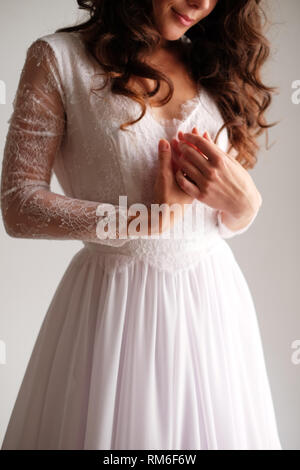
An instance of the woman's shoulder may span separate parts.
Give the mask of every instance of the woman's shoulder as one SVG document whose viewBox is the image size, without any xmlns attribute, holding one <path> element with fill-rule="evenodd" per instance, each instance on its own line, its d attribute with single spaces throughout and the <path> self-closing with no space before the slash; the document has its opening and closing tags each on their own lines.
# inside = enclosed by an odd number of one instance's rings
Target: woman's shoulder
<svg viewBox="0 0 300 470">
<path fill-rule="evenodd" d="M 86 61 L 86 53 L 83 41 L 80 35 L 77 31 L 73 32 L 62 32 L 55 32 L 37 37 L 30 45 L 28 49 L 30 53 L 42 59 L 45 56 L 51 58 L 55 58 L 59 71 L 62 75 L 70 69 L 72 72 L 73 77 L 77 70 L 79 74 L 82 70 L 82 66 Z"/>
<path fill-rule="evenodd" d="M 37 37 L 36 40 L 43 40 L 51 42 L 60 42 L 65 43 L 69 42 L 80 41 L 81 39 L 79 32 L 75 31 L 69 32 L 62 31 L 58 31 L 56 32 L 47 34 Z"/>
<path fill-rule="evenodd" d="M 81 38 L 78 32 L 55 32 L 51 33 L 37 37 L 33 42 L 33 44 L 44 42 L 48 43 L 55 52 L 60 50 L 64 51 L 71 48 L 71 50 L 81 45 Z"/>
</svg>

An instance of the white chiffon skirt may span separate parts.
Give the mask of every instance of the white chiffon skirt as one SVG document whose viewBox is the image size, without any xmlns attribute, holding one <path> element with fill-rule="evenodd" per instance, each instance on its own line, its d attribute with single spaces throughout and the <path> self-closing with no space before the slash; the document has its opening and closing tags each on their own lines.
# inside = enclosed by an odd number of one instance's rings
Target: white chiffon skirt
<svg viewBox="0 0 300 470">
<path fill-rule="evenodd" d="M 120 268 L 112 269 L 112 256 L 84 247 L 74 256 L 58 286 L 41 327 L 14 406 L 1 449 L 116 449 L 120 450 L 185 449 L 261 450 L 281 449 L 256 313 L 249 288 L 229 245 L 221 237 L 218 243 L 193 266 L 174 273 L 156 269 L 138 258 Z"/>
</svg>

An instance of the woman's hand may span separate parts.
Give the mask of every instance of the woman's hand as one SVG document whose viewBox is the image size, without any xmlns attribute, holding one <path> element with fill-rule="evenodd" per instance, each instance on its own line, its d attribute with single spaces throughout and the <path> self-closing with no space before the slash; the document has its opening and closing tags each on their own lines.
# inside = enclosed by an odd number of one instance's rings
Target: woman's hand
<svg viewBox="0 0 300 470">
<path fill-rule="evenodd" d="M 163 222 L 159 231 L 161 233 L 170 228 L 178 218 L 182 217 L 188 205 L 192 203 L 195 198 L 193 195 L 189 195 L 187 191 L 184 190 L 186 180 L 181 170 L 178 169 L 175 177 L 174 168 L 172 162 L 172 149 L 170 144 L 166 139 L 161 139 L 159 143 L 158 154 L 159 163 L 157 176 L 154 187 L 154 195 L 153 204 L 166 204 L 169 206 L 177 205 L 178 209 L 170 212 L 170 217 L 163 218 Z"/>
<path fill-rule="evenodd" d="M 195 127 L 192 133 L 179 134 L 179 142 L 175 139 L 172 140 L 172 146 L 174 150 L 174 159 L 175 167 L 180 169 L 194 182 L 188 181 L 182 183 L 183 179 L 177 179 L 179 185 L 188 195 L 201 201 L 213 208 L 221 210 L 228 214 L 228 220 L 236 221 L 241 218 L 245 220 L 251 219 L 261 205 L 262 199 L 248 171 L 237 161 L 230 155 L 221 150 L 212 140 L 206 132 L 202 138 L 198 133 Z"/>
</svg>

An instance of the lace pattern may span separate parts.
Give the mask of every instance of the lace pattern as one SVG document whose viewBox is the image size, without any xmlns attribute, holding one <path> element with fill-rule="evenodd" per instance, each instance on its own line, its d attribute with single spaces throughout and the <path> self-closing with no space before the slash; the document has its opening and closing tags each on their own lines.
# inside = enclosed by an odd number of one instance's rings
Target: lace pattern
<svg viewBox="0 0 300 470">
<path fill-rule="evenodd" d="M 99 239 L 96 232 L 96 228 L 100 218 L 96 213 L 98 202 L 77 199 L 53 193 L 50 189 L 51 173 L 55 157 L 63 139 L 67 120 L 64 109 L 65 98 L 53 50 L 45 41 L 37 40 L 29 47 L 15 98 L 13 102 L 14 111 L 9 121 L 10 125 L 5 144 L 1 183 L 1 207 L 5 227 L 10 236 L 25 238 L 66 239 L 73 239 L 119 246 L 127 242 L 127 239 L 120 240 L 116 238 Z M 120 215 L 121 209 L 116 207 L 116 214 Z"/>
<path fill-rule="evenodd" d="M 223 121 L 215 104 L 204 91 L 182 105 L 180 117 L 162 122 L 156 121 L 149 112 L 126 133 L 119 130 L 120 124 L 140 113 L 137 103 L 124 96 L 113 95 L 106 87 L 101 94 L 89 96 L 91 80 L 97 65 L 86 55 L 83 43 L 76 33 L 54 33 L 33 42 L 28 49 L 15 97 L 4 150 L 1 181 L 1 208 L 6 232 L 13 237 L 69 240 L 73 239 L 80 240 L 89 245 L 114 249 L 124 248 L 126 253 L 133 257 L 133 249 L 140 259 L 144 258 L 159 268 L 178 268 L 187 266 L 194 261 L 197 248 L 201 252 L 206 238 L 213 237 L 228 238 L 246 231 L 253 221 L 243 230 L 232 232 L 222 223 L 217 211 L 195 200 L 201 215 L 191 250 L 189 240 L 174 241 L 125 238 L 115 238 L 115 233 L 108 232 L 106 240 L 98 237 L 97 228 L 99 221 L 109 224 L 116 217 L 116 224 L 128 221 L 127 211 L 117 203 L 119 195 L 128 195 L 128 204 L 139 202 L 149 204 L 153 196 L 152 191 L 157 168 L 157 145 L 160 138 L 174 138 L 178 130 L 189 131 L 192 125 L 196 125 L 201 133 L 207 129 L 214 138 Z M 56 174 L 65 194 L 61 195 L 51 191 L 50 185 L 53 169 Z M 98 215 L 97 208 L 106 203 L 111 203 L 114 209 L 113 214 Z M 225 151 L 228 145 L 227 130 L 221 132 L 219 144 Z"/>
</svg>

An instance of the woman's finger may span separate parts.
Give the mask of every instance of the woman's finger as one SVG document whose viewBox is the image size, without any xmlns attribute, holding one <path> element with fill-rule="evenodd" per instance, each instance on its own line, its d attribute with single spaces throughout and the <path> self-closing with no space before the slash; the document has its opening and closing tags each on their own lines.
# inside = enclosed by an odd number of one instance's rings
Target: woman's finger
<svg viewBox="0 0 300 470">
<path fill-rule="evenodd" d="M 178 146 L 183 155 L 182 159 L 186 159 L 192 162 L 198 169 L 204 176 L 208 178 L 210 176 L 211 168 L 211 163 L 200 155 L 198 151 L 197 151 L 188 144 L 182 141 L 181 141 Z"/>
<path fill-rule="evenodd" d="M 178 147 L 179 142 L 178 141 L 177 139 L 173 138 L 171 141 L 171 145 L 175 152 L 179 154 L 181 153 Z"/>
<path fill-rule="evenodd" d="M 188 181 L 184 175 L 181 169 L 179 169 L 176 173 L 175 177 L 178 184 L 181 189 L 187 194 L 191 197 L 195 199 L 201 200 L 202 196 L 202 194 L 199 189 L 196 185 Z"/>
<path fill-rule="evenodd" d="M 187 143 L 198 152 L 201 156 L 207 160 L 208 160 L 208 158 L 203 152 L 202 153 L 198 147 L 190 142 L 187 142 L 185 138 L 184 140 L 183 134 L 184 136 L 183 132 L 180 131 L 178 135 L 179 135 L 180 142 L 181 141 Z M 193 128 L 192 134 L 193 132 L 196 135 L 200 135 L 197 130 L 196 128 Z"/>
<path fill-rule="evenodd" d="M 207 140 L 214 144 L 215 143 L 213 139 L 211 137 L 208 131 L 205 131 L 203 135 L 204 138 L 207 138 Z M 236 158 L 231 155 L 227 153 L 226 152 L 226 157 L 230 158 L 235 164 L 237 163 Z M 198 134 L 199 136 L 199 133 Z"/>
<path fill-rule="evenodd" d="M 193 180 L 200 190 L 205 188 L 206 184 L 207 184 L 207 180 L 203 174 L 201 172 L 196 166 L 186 159 L 179 157 L 175 156 L 174 158 L 177 166 L 178 167 L 185 173 Z"/>
<path fill-rule="evenodd" d="M 205 138 L 212 143 L 214 143 L 214 142 L 210 135 L 208 131 L 206 131 L 203 133 L 203 137 Z M 192 133 L 196 135 L 200 135 L 200 134 L 195 126 L 192 130 Z"/>
<path fill-rule="evenodd" d="M 213 165 L 218 163 L 220 158 L 223 158 L 224 153 L 217 145 L 210 141 L 200 135 L 197 135 L 193 133 L 183 133 L 183 137 L 186 142 L 194 145 L 202 152 L 207 156 L 211 164 Z"/>
<path fill-rule="evenodd" d="M 209 133 L 207 132 L 209 131 L 205 131 L 203 135 L 204 139 L 205 138 L 212 143 L 214 143 L 214 142 Z"/>
</svg>

